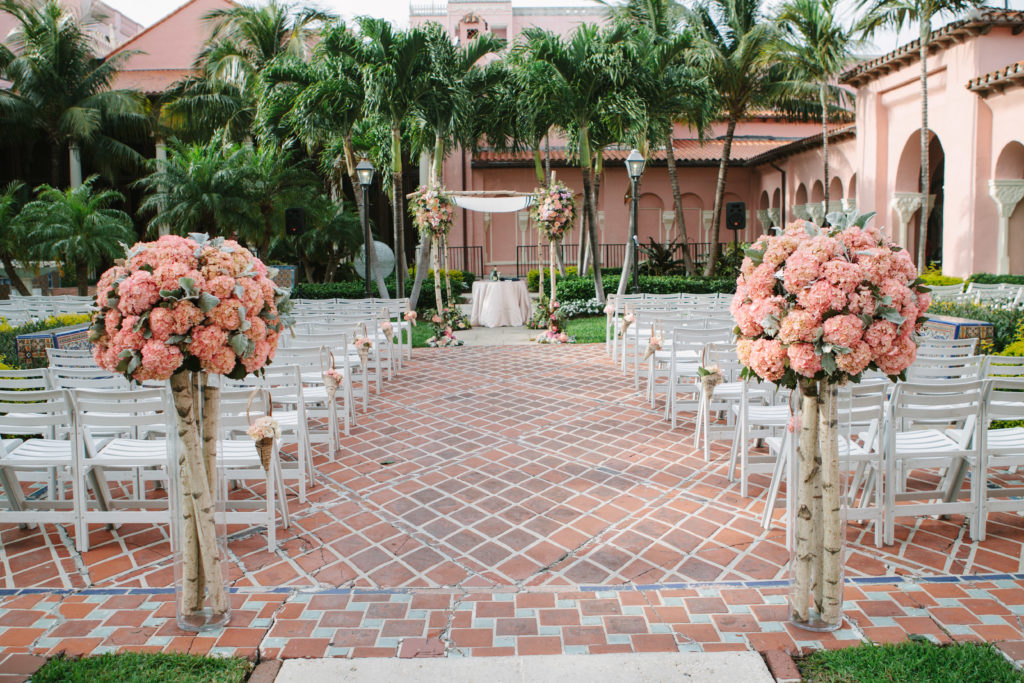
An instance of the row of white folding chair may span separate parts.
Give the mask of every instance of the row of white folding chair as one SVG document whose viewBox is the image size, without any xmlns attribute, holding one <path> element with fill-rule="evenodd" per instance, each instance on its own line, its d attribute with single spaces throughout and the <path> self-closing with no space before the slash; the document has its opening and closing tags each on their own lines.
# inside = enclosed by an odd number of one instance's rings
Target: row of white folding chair
<svg viewBox="0 0 1024 683">
<path fill-rule="evenodd" d="M 401 349 L 395 348 L 393 329 L 391 335 L 385 335 L 381 325 L 386 319 L 387 311 L 370 309 L 365 307 L 350 307 L 343 312 L 326 317 L 322 315 L 308 318 L 296 318 L 295 336 L 306 334 L 329 334 L 341 330 L 348 332 L 354 337 L 365 336 L 374 343 L 369 355 L 369 369 L 375 376 L 375 383 L 379 394 L 382 373 L 386 371 L 389 379 L 393 373 L 397 372 Z"/>
<path fill-rule="evenodd" d="M 775 391 L 770 384 L 749 384 L 741 378 L 742 364 L 737 357 L 736 344 L 731 342 L 712 342 L 704 347 L 703 364 L 705 368 L 717 367 L 722 375 L 722 382 L 705 391 L 700 391 L 694 438 L 694 447 L 702 444 L 705 461 L 710 461 L 710 442 L 722 439 L 731 441 L 735 438 L 736 420 L 739 412 L 736 408 L 744 397 L 757 404 L 764 404 Z M 713 415 L 719 418 L 712 422 Z"/>
<path fill-rule="evenodd" d="M 8 508 L 0 511 L 0 522 L 27 524 L 51 522 L 72 524 L 76 530 L 76 547 L 83 552 L 89 548 L 88 524 L 108 525 L 140 522 L 169 523 L 176 507 L 180 481 L 178 477 L 178 440 L 170 420 L 174 413 L 167 387 L 120 392 L 75 390 L 0 391 L 0 428 L 6 433 L 19 433 L 33 438 L 6 442 L 0 461 L 0 481 Z M 223 471 L 222 481 L 255 480 L 266 489 L 247 501 L 228 500 L 225 488 L 221 497 L 226 500 L 226 519 L 229 523 L 266 524 L 270 549 L 276 544 L 275 507 L 279 506 L 284 522 L 288 523 L 276 441 L 268 470 L 263 469 L 253 441 L 246 433 L 251 408 L 263 413 L 267 407 L 261 391 L 255 398 L 250 390 L 222 393 L 218 413 L 219 429 L 217 467 Z M 71 498 L 23 496 L 23 480 L 18 473 L 60 468 L 70 482 Z M 111 495 L 110 480 L 129 481 L 132 494 L 125 497 Z M 155 482 L 167 491 L 167 498 L 147 498 L 146 482 Z M 62 432 L 75 438 L 58 438 Z"/>
<path fill-rule="evenodd" d="M 918 346 L 917 357 L 958 357 L 976 355 L 978 338 L 952 339 L 938 339 L 927 337 L 917 337 L 916 341 Z"/>
<path fill-rule="evenodd" d="M 623 346 L 623 371 L 625 368 L 627 355 L 631 356 L 635 388 L 639 390 L 641 377 L 647 375 L 641 360 L 652 335 L 652 330 L 664 331 L 677 324 L 683 326 L 703 328 L 715 328 L 726 327 L 732 330 L 734 326 L 731 316 L 723 316 L 700 311 L 672 310 L 644 310 L 636 313 L 634 323 L 623 337 L 623 341 L 628 343 L 631 353 L 626 351 L 627 345 Z M 672 343 L 672 338 L 661 333 L 663 350 L 670 350 Z M 706 341 L 724 341 L 719 338 L 710 338 Z M 732 338 L 731 333 L 728 338 Z"/>
<path fill-rule="evenodd" d="M 884 425 L 887 387 L 878 382 L 866 384 L 849 384 L 839 389 L 837 399 L 839 423 L 837 436 L 839 465 L 847 480 L 844 501 L 846 520 L 873 522 L 875 546 L 882 547 L 884 516 L 884 463 L 879 438 Z M 765 443 L 774 462 L 771 480 L 767 491 L 762 521 L 763 528 L 770 528 L 774 509 L 777 507 L 782 483 L 799 481 L 799 464 L 797 450 L 799 436 L 798 427 L 794 424 L 792 432 L 787 428 L 777 435 L 766 438 Z M 795 519 L 795 497 L 791 486 L 787 485 L 785 501 L 787 519 Z M 799 392 L 792 392 L 790 411 L 795 416 L 800 396 Z"/>
<path fill-rule="evenodd" d="M 702 311 L 720 313 L 727 313 L 731 296 L 716 293 L 706 294 L 641 294 L 609 295 L 605 329 L 606 350 L 611 353 L 613 362 L 618 362 L 619 336 L 618 332 L 621 328 L 622 318 L 628 312 L 634 313 L 641 310 L 665 310 Z"/>
<path fill-rule="evenodd" d="M 343 365 L 338 368 L 342 373 L 342 381 L 332 401 L 325 381 L 324 372 L 332 367 L 330 347 L 319 345 L 278 349 L 274 364 L 298 367 L 302 385 L 302 392 L 307 423 L 307 438 L 309 443 L 327 443 L 333 459 L 340 446 L 338 436 L 339 426 L 339 402 L 341 406 L 343 426 L 346 435 L 350 433 L 350 428 L 354 421 L 353 398 L 350 369 Z M 343 339 L 341 343 L 347 343 L 347 339 Z"/>
<path fill-rule="evenodd" d="M 352 339 L 349 335 L 349 326 L 341 330 L 325 332 L 322 327 L 315 327 L 316 332 L 299 333 L 291 342 L 306 348 L 314 347 L 327 349 L 328 355 L 322 370 L 328 369 L 333 361 L 335 368 L 343 373 L 351 383 L 358 382 L 363 412 L 367 412 L 369 405 L 369 390 L 371 383 L 375 384 L 377 395 L 381 390 L 381 377 L 382 363 L 378 355 L 371 351 L 364 366 L 356 350 L 351 344 Z M 354 404 L 348 403 L 346 407 L 353 420 L 355 419 Z"/>
<path fill-rule="evenodd" d="M 702 365 L 705 349 L 709 343 L 726 342 L 734 338 L 732 327 L 710 325 L 707 320 L 695 321 L 685 321 L 672 327 L 668 337 L 670 344 L 667 350 L 654 353 L 650 359 L 649 384 L 652 407 L 659 389 L 659 375 L 664 375 L 665 411 L 665 418 L 669 420 L 672 429 L 676 428 L 680 414 L 684 412 L 698 413 L 701 391 L 698 368 Z"/>
</svg>

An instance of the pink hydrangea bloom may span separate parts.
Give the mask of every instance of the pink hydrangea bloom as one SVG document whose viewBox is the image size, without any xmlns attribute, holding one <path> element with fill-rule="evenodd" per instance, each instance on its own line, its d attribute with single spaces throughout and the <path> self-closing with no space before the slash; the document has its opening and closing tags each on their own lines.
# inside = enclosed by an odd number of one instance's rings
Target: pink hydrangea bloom
<svg viewBox="0 0 1024 683">
<path fill-rule="evenodd" d="M 746 277 L 746 285 L 750 298 L 766 297 L 771 295 L 776 281 L 775 275 L 775 271 L 770 264 L 764 263 L 753 269 L 750 274 Z"/>
<path fill-rule="evenodd" d="M 737 356 L 740 362 L 745 366 L 749 366 L 749 360 L 753 342 L 752 340 L 745 338 L 738 339 L 736 344 Z"/>
<path fill-rule="evenodd" d="M 117 309 L 111 309 L 107 311 L 104 320 L 104 324 L 107 335 L 114 336 L 120 328 L 122 317 L 120 313 Z"/>
<path fill-rule="evenodd" d="M 222 275 L 212 278 L 207 281 L 207 289 L 211 294 L 219 299 L 223 299 L 233 295 L 233 291 L 236 284 L 235 279 L 226 275 Z"/>
<path fill-rule="evenodd" d="M 231 347 L 224 346 L 213 350 L 213 351 L 207 358 L 201 361 L 202 369 L 210 373 L 217 374 L 229 374 L 235 367 L 237 360 L 236 356 Z"/>
<path fill-rule="evenodd" d="M 807 251 L 800 250 L 793 253 L 785 263 L 783 274 L 785 290 L 793 294 L 797 294 L 809 285 L 821 275 L 821 263 L 815 256 Z"/>
<path fill-rule="evenodd" d="M 773 315 L 778 321 L 781 317 L 786 300 L 780 296 L 772 296 L 770 297 L 756 299 L 750 306 L 750 314 L 753 320 L 759 325 L 763 327 L 768 317 Z"/>
<path fill-rule="evenodd" d="M 818 280 L 809 288 L 798 293 L 797 300 L 799 305 L 813 314 L 820 316 L 831 310 L 840 311 L 846 306 L 847 298 L 844 292 L 825 280 Z"/>
<path fill-rule="evenodd" d="M 155 339 L 165 343 L 173 333 L 174 321 L 174 315 L 171 309 L 161 307 L 157 307 L 151 311 L 149 319 L 149 326 Z"/>
<path fill-rule="evenodd" d="M 137 271 L 126 278 L 119 286 L 119 292 L 120 300 L 117 308 L 126 315 L 139 315 L 151 308 L 160 298 L 158 282 L 152 274 L 146 271 Z"/>
<path fill-rule="evenodd" d="M 862 341 L 858 341 L 851 348 L 849 353 L 835 355 L 837 368 L 851 375 L 857 375 L 864 371 L 872 360 L 872 353 L 868 345 Z"/>
<path fill-rule="evenodd" d="M 742 334 L 746 336 L 756 336 L 762 333 L 763 329 L 754 315 L 753 308 L 753 304 L 742 304 L 733 310 L 733 316 Z"/>
<path fill-rule="evenodd" d="M 897 375 L 911 365 L 916 358 L 917 346 L 910 336 L 897 338 L 889 352 L 873 359 L 881 371 L 889 375 Z"/>
<path fill-rule="evenodd" d="M 863 337 L 863 341 L 869 345 L 872 357 L 877 357 L 888 353 L 891 349 L 893 343 L 898 335 L 898 327 L 892 322 L 881 320 L 875 320 L 865 331 Z"/>
<path fill-rule="evenodd" d="M 917 295 L 917 304 L 919 315 L 923 315 L 925 311 L 929 308 L 932 301 L 931 293 L 927 292 L 919 292 Z"/>
<path fill-rule="evenodd" d="M 763 262 L 770 265 L 773 269 L 777 270 L 794 252 L 800 244 L 799 240 L 791 236 L 783 235 L 771 240 L 766 250 L 763 258 Z"/>
<path fill-rule="evenodd" d="M 817 258 L 820 263 L 824 263 L 834 258 L 838 250 L 839 245 L 838 241 L 834 238 L 824 234 L 820 234 L 810 239 L 802 248 Z"/>
<path fill-rule="evenodd" d="M 167 344 L 157 339 L 150 339 L 142 348 L 142 366 L 145 370 L 148 379 L 168 379 L 181 365 L 183 361 L 183 355 L 177 346 Z"/>
<path fill-rule="evenodd" d="M 174 261 L 169 261 L 158 266 L 155 270 L 153 274 L 162 290 L 174 290 L 180 287 L 180 279 L 186 277 L 191 278 L 200 290 L 205 289 L 205 281 L 199 271 L 193 268 L 189 268 L 187 264 Z"/>
<path fill-rule="evenodd" d="M 192 341 L 189 347 L 189 352 L 205 363 L 222 348 L 226 347 L 228 340 L 227 332 L 223 329 L 214 325 L 201 325 L 192 330 Z"/>
<path fill-rule="evenodd" d="M 874 315 L 877 302 L 874 295 L 871 290 L 864 287 L 860 287 L 856 290 L 848 295 L 848 305 L 850 312 L 859 315 Z"/>
<path fill-rule="evenodd" d="M 838 238 L 851 253 L 855 255 L 856 251 L 874 248 L 878 245 L 878 240 L 868 232 L 856 227 L 852 227 L 843 231 Z"/>
<path fill-rule="evenodd" d="M 791 310 L 783 319 L 780 327 L 779 338 L 783 343 L 790 344 L 798 342 L 809 342 L 813 340 L 816 333 L 821 324 L 820 318 L 802 309 L 797 308 Z"/>
<path fill-rule="evenodd" d="M 789 359 L 790 367 L 799 374 L 812 379 L 816 373 L 822 370 L 822 366 L 820 358 L 815 351 L 814 346 L 808 343 L 798 343 L 790 345 L 787 349 L 787 355 Z"/>
<path fill-rule="evenodd" d="M 835 259 L 824 264 L 822 271 L 824 276 L 828 281 L 839 289 L 849 294 L 853 292 L 861 284 L 864 279 L 864 275 L 863 268 L 856 264 L 843 260 Z"/>
<path fill-rule="evenodd" d="M 223 300 L 215 307 L 207 313 L 206 320 L 207 324 L 216 326 L 226 330 L 235 330 L 239 327 L 241 319 L 239 313 L 239 308 L 243 303 L 236 298 L 228 298 Z"/>
<path fill-rule="evenodd" d="M 200 309 L 190 301 L 182 301 L 175 304 L 172 309 L 174 321 L 172 329 L 172 334 L 181 335 L 187 334 L 192 327 L 202 322 L 204 315 Z"/>
<path fill-rule="evenodd" d="M 855 315 L 849 314 L 845 315 L 834 316 L 824 321 L 823 326 L 823 340 L 831 344 L 850 348 L 862 338 L 863 326 L 861 320 Z"/>
<path fill-rule="evenodd" d="M 751 346 L 748 366 L 759 376 L 768 381 L 777 381 L 782 378 L 786 370 L 785 361 L 787 357 L 786 348 L 776 339 L 755 339 Z"/>
</svg>

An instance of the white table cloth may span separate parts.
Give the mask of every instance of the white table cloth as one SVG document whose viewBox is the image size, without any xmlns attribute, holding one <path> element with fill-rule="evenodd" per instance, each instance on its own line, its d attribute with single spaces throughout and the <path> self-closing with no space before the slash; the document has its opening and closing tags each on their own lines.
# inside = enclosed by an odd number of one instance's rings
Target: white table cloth
<svg viewBox="0 0 1024 683">
<path fill-rule="evenodd" d="M 484 327 L 523 326 L 531 317 L 531 304 L 525 281 L 494 281 L 484 280 L 474 282 L 472 288 L 472 300 L 471 325 Z"/>
</svg>

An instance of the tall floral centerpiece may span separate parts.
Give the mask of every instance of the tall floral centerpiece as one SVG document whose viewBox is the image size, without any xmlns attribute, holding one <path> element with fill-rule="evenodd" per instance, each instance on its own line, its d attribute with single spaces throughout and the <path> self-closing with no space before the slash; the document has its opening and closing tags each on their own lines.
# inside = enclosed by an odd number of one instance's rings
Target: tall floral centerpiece
<svg viewBox="0 0 1024 683">
<path fill-rule="evenodd" d="M 442 312 L 445 308 L 441 287 L 441 254 L 446 248 L 448 234 L 453 224 L 455 212 L 455 205 L 450 195 L 440 187 L 420 186 L 417 191 L 409 195 L 409 210 L 417 229 L 425 239 L 430 238 L 432 246 L 432 260 L 434 273 L 435 299 L 438 313 Z M 449 300 L 448 306 L 452 306 L 450 281 L 448 281 L 447 292 Z"/>
<path fill-rule="evenodd" d="M 572 228 L 575 220 L 575 205 L 574 194 L 563 182 L 555 180 L 552 175 L 552 183 L 546 188 L 538 188 L 535 192 L 531 211 L 538 231 L 549 243 L 550 296 L 548 301 L 549 313 L 553 313 L 557 307 L 555 266 L 557 245 Z M 541 293 L 543 296 L 543 280 L 541 280 Z M 544 269 L 540 267 L 542 278 Z"/>
<path fill-rule="evenodd" d="M 914 335 L 926 318 L 921 317 L 931 300 L 907 251 L 892 243 L 877 229 L 866 227 L 872 215 L 832 213 L 827 218 L 832 228 L 821 228 L 801 220 L 774 236 L 762 236 L 746 251 L 731 308 L 739 335 L 737 350 L 746 377 L 754 377 L 799 390 L 801 398 L 797 452 L 796 515 L 790 522 L 793 534 L 791 617 L 795 625 L 814 630 L 832 630 L 841 627 L 844 535 L 838 462 L 837 387 L 849 381 L 859 382 L 865 370 L 880 370 L 894 381 L 905 376 L 905 370 L 916 358 Z"/>
<path fill-rule="evenodd" d="M 223 534 L 218 538 L 215 514 L 217 483 L 216 453 L 219 387 L 208 383 L 209 375 L 224 375 L 238 379 L 259 371 L 273 359 L 283 325 L 290 324 L 290 294 L 276 286 L 263 263 L 235 241 L 193 234 L 188 238 L 169 236 L 131 247 L 124 262 L 104 272 L 97 285 L 96 308 L 90 333 L 95 361 L 101 368 L 120 373 L 133 382 L 169 381 L 177 420 L 179 489 L 174 523 L 179 556 L 175 563 L 178 625 L 185 630 L 200 630 L 229 621 L 229 604 L 222 564 L 224 555 Z"/>
</svg>

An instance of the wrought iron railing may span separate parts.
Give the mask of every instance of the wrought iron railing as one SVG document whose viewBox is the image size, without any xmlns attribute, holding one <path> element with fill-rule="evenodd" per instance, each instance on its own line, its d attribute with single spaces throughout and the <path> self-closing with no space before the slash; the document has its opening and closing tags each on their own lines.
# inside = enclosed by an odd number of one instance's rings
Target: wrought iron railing
<svg viewBox="0 0 1024 683">
<path fill-rule="evenodd" d="M 461 270 L 472 273 L 478 277 L 484 277 L 483 246 L 449 246 L 447 250 L 447 269 Z"/>
<path fill-rule="evenodd" d="M 547 245 L 540 249 L 537 245 L 522 245 L 517 247 L 516 268 L 516 277 L 525 277 L 530 270 L 539 269 L 542 262 L 546 267 L 549 259 Z M 625 257 L 626 243 L 599 244 L 600 261 L 603 268 L 621 268 Z M 710 250 L 710 243 L 688 243 L 691 257 L 698 266 L 706 263 Z M 563 264 L 568 266 L 577 264 L 579 253 L 579 245 L 570 243 L 560 244 Z M 673 256 L 677 259 L 682 259 L 684 245 L 677 245 Z M 642 250 L 638 258 L 641 263 L 647 260 L 646 254 Z"/>
</svg>

